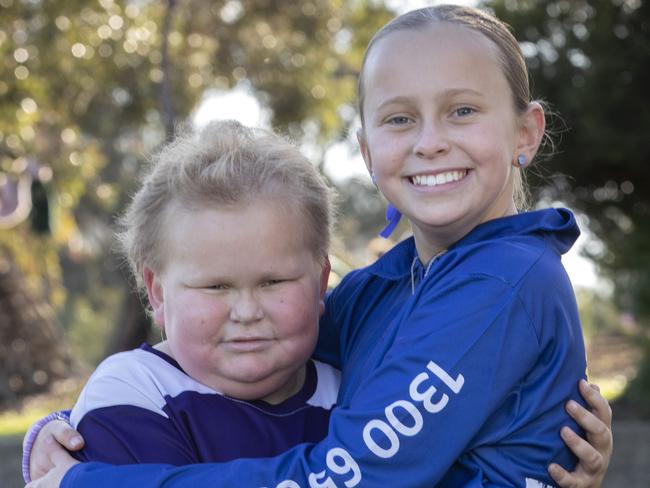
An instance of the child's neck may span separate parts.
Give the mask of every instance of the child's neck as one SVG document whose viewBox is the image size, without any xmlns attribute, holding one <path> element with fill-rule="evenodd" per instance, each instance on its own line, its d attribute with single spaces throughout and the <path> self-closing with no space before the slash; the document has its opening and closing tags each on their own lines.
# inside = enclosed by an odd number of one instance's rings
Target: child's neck
<svg viewBox="0 0 650 488">
<path fill-rule="evenodd" d="M 277 404 L 281 403 L 299 392 L 304 385 L 306 378 L 306 366 L 304 365 L 292 374 L 288 381 L 282 387 L 260 399 L 270 404 Z"/>
<path fill-rule="evenodd" d="M 230 397 L 242 400 L 261 400 L 273 405 L 281 403 L 299 392 L 305 383 L 306 375 L 306 365 L 304 364 L 298 369 L 288 373 L 287 378 L 277 377 L 268 380 L 274 383 L 271 385 L 265 385 L 261 382 L 257 383 L 229 382 L 225 381 L 219 385 L 205 385 Z M 167 340 L 152 346 L 156 349 L 166 354 L 178 362 L 171 349 Z M 285 381 L 279 386 L 276 384 L 282 380 Z M 184 364 L 179 363 L 182 369 Z M 264 393 L 259 393 L 261 389 Z M 271 389 L 271 393 L 266 393 Z M 199 381 L 196 377 L 195 380 Z"/>
</svg>

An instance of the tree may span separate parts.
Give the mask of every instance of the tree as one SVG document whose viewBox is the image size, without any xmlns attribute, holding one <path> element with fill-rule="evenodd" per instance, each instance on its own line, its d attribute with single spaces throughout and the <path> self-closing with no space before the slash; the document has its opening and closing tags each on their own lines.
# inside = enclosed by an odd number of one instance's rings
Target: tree
<svg viewBox="0 0 650 488">
<path fill-rule="evenodd" d="M 560 200 L 585 213 L 589 220 L 589 227 L 603 244 L 586 250 L 615 286 L 615 298 L 622 309 L 631 312 L 646 329 L 640 340 L 648 343 L 650 320 L 650 153 L 647 140 L 650 129 L 650 64 L 650 3 L 623 0 L 539 1 L 514 2 L 506 0 L 490 2 L 499 17 L 511 24 L 526 53 L 532 76 L 535 96 L 544 98 L 558 108 L 567 127 L 557 153 L 543 164 L 545 173 L 554 174 L 552 178 L 536 177 L 537 195 L 549 200 Z M 629 394 L 640 397 L 650 391 L 650 347 L 646 346 L 647 352 L 640 373 Z"/>
<path fill-rule="evenodd" d="M 368 36 L 390 16 L 382 6 L 366 1 L 318 0 L 293 2 L 289 9 L 286 2 L 275 0 L 169 0 L 162 2 L 115 0 L 55 2 L 0 0 L 0 61 L 7 76 L 0 80 L 0 170 L 9 174 L 32 157 L 51 167 L 52 178 L 48 185 L 52 215 L 51 235 L 38 241 L 26 223 L 1 234 L 0 243 L 22 243 L 11 247 L 6 257 L 39 297 L 53 306 L 74 347 L 92 361 L 103 357 L 106 342 L 112 350 L 135 346 L 149 331 L 137 296 L 130 292 L 121 260 L 111 253 L 113 220 L 129 200 L 147 155 L 168 137 L 175 123 L 187 121 L 206 89 L 226 89 L 242 83 L 250 88 L 272 112 L 272 124 L 298 141 L 319 149 L 315 158 L 318 164 L 327 144 L 342 137 L 352 122 L 356 74 Z M 10 332 L 8 323 L 0 323 L 1 330 Z"/>
</svg>

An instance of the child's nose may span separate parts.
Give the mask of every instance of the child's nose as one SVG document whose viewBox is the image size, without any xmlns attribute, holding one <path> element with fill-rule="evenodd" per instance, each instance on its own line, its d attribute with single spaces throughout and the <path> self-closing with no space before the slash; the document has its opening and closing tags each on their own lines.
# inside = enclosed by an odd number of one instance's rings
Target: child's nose
<svg viewBox="0 0 650 488">
<path fill-rule="evenodd" d="M 418 157 L 425 158 L 430 158 L 446 152 L 449 150 L 449 142 L 443 128 L 432 122 L 428 122 L 423 124 L 414 144 L 413 151 Z"/>
<path fill-rule="evenodd" d="M 254 322 L 260 320 L 263 316 L 262 308 L 253 293 L 245 291 L 237 294 L 233 298 L 230 309 L 230 319 L 235 322 L 246 323 Z"/>
</svg>

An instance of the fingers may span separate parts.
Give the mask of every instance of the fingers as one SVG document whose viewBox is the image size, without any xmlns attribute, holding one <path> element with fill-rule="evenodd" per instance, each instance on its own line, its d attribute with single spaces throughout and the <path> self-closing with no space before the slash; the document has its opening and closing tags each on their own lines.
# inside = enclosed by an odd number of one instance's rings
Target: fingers
<svg viewBox="0 0 650 488">
<path fill-rule="evenodd" d="M 569 414 L 586 432 L 588 441 L 599 451 L 601 455 L 606 457 L 605 465 L 607 465 L 613 449 L 613 438 L 611 429 L 612 415 L 612 411 L 610 405 L 597 389 L 582 380 L 579 386 L 581 393 L 592 409 L 591 413 L 576 402 L 570 400 L 567 404 L 567 410 Z"/>
<path fill-rule="evenodd" d="M 51 461 L 54 467 L 66 466 L 72 463 L 76 463 L 75 459 L 66 451 L 62 450 L 57 451 L 52 453 L 51 457 Z"/>
<path fill-rule="evenodd" d="M 570 473 L 557 464 L 550 465 L 548 469 L 550 475 L 559 486 L 567 488 L 597 487 L 601 485 L 609 463 L 613 447 L 613 441 L 611 428 L 612 414 L 610 405 L 600 393 L 599 388 L 582 380 L 579 386 L 580 392 L 587 402 L 592 411 L 590 411 L 574 401 L 567 402 L 566 407 L 568 413 L 586 433 L 586 441 L 568 427 L 563 427 L 560 432 L 563 441 L 578 458 L 579 463 L 575 470 Z"/>
<path fill-rule="evenodd" d="M 589 443 L 574 432 L 568 427 L 563 427 L 560 432 L 561 436 L 565 443 L 577 457 L 585 472 L 595 474 L 604 473 L 606 469 L 605 461 L 602 453 Z"/>
<path fill-rule="evenodd" d="M 579 385 L 580 393 L 587 402 L 596 416 L 609 428 L 611 428 L 612 418 L 612 412 L 611 407 L 606 399 L 601 395 L 599 387 L 596 385 L 590 385 L 585 380 L 581 380 Z"/>
<path fill-rule="evenodd" d="M 53 467 L 52 456 L 58 453 L 66 453 L 64 447 L 72 451 L 81 449 L 84 443 L 81 436 L 65 422 L 56 420 L 48 423 L 41 429 L 33 445 L 30 457 L 30 478 L 35 479 L 40 478 Z"/>
<path fill-rule="evenodd" d="M 548 472 L 551 477 L 560 487 L 565 488 L 576 488 L 579 486 L 573 476 L 558 464 L 552 463 L 548 468 Z"/>
<path fill-rule="evenodd" d="M 47 433 L 51 434 L 56 441 L 63 446 L 72 451 L 80 450 L 84 446 L 84 441 L 80 434 L 65 422 L 57 420 L 49 423 L 43 428 L 48 430 Z"/>
<path fill-rule="evenodd" d="M 609 443 L 609 439 L 611 432 L 606 424 L 593 413 L 587 410 L 575 401 L 571 400 L 566 404 L 566 409 L 568 413 L 577 423 L 581 427 L 585 430 L 589 438 L 594 441 L 599 445 L 605 444 Z"/>
</svg>

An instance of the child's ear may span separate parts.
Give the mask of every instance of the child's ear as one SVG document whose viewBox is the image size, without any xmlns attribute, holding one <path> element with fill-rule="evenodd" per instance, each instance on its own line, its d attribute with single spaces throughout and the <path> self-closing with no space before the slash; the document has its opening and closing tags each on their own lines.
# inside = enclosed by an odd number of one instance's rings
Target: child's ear
<svg viewBox="0 0 650 488">
<path fill-rule="evenodd" d="M 155 323 L 160 327 L 164 329 L 164 299 L 163 287 L 157 274 L 150 268 L 145 266 L 143 270 L 143 278 L 147 291 L 148 300 L 153 312 L 153 318 Z"/>
<path fill-rule="evenodd" d="M 372 171 L 372 163 L 363 128 L 359 128 L 356 133 L 360 151 L 368 171 L 372 177 L 373 172 Z"/>
<path fill-rule="evenodd" d="M 517 147 L 512 159 L 512 164 L 519 167 L 523 165 L 518 160 L 522 154 L 525 158 L 524 162 L 530 162 L 534 157 L 542 141 L 545 131 L 545 119 L 543 107 L 537 102 L 531 102 L 525 112 L 521 117 L 520 122 Z"/>
<path fill-rule="evenodd" d="M 321 272 L 320 281 L 320 289 L 319 312 L 319 316 L 324 313 L 325 304 L 324 302 L 326 291 L 327 293 L 330 272 L 331 270 L 331 264 L 328 257 L 323 264 Z"/>
</svg>

